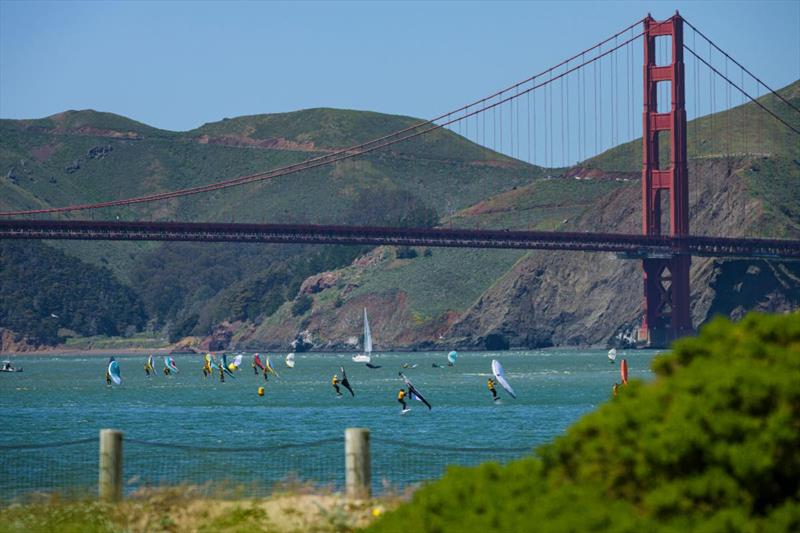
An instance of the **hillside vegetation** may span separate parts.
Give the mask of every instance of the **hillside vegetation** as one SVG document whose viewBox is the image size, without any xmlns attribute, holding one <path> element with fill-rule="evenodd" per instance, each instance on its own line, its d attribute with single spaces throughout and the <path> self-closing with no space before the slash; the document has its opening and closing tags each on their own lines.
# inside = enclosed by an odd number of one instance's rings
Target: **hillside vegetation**
<svg viewBox="0 0 800 533">
<path fill-rule="evenodd" d="M 564 436 L 538 450 L 536 456 L 502 466 L 491 462 L 475 468 L 451 467 L 443 478 L 416 492 L 411 502 L 386 515 L 367 530 L 373 532 L 427 531 L 432 532 L 489 531 L 797 531 L 800 526 L 800 388 L 800 314 L 778 316 L 750 315 L 736 326 L 720 318 L 705 328 L 698 337 L 678 342 L 671 353 L 653 360 L 653 369 L 657 377 L 653 383 L 632 382 L 607 403 L 569 428 Z"/>
<path fill-rule="evenodd" d="M 339 347 L 360 329 L 351 323 L 361 307 L 390 306 L 395 313 L 376 319 L 378 346 L 421 346 L 438 338 L 443 346 L 482 347 L 487 336 L 501 336 L 511 346 L 602 343 L 640 320 L 640 279 L 636 264 L 604 255 L 422 249 L 398 258 L 392 248 L 353 262 L 365 249 L 258 245 L 198 245 L 143 243 L 60 242 L 51 244 L 73 256 L 108 269 L 142 298 L 151 326 L 174 338 L 186 334 L 204 336 L 225 321 L 234 341 L 250 347 L 284 348 L 300 331 L 309 330 L 318 348 Z M 355 224 L 401 226 L 437 226 L 638 233 L 640 229 L 640 140 L 619 146 L 575 167 L 548 172 L 477 145 L 449 131 L 443 130 L 354 160 L 242 187 L 132 208 L 105 209 L 92 215 L 97 218 Z M 113 114 L 74 110 L 38 120 L 0 120 L 0 209 L 30 208 L 97 201 L 200 185 L 297 162 L 420 123 L 416 118 L 325 108 L 227 119 L 186 132 L 166 132 Z M 700 235 L 800 237 L 800 142 L 780 124 L 748 105 L 689 123 L 691 228 Z M 693 263 L 693 314 L 698 325 L 724 306 L 740 316 L 746 309 L 780 310 L 794 306 L 795 273 L 754 265 L 762 272 L 772 271 L 766 293 L 716 305 L 715 283 L 742 269 L 703 259 Z M 335 280 L 301 296 L 313 300 L 305 313 L 291 313 L 304 279 L 327 270 Z M 759 101 L 793 123 L 800 121 L 771 95 Z M 800 81 L 780 91 L 800 107 Z"/>
<path fill-rule="evenodd" d="M 104 336 L 118 336 L 144 329 L 146 316 L 141 300 L 132 289 L 119 283 L 107 269 L 96 267 L 67 256 L 61 251 L 38 242 L 10 241 L 0 243 L 0 326 L 25 335 L 30 343 L 36 345 L 55 344 L 64 340 L 65 335 Z"/>
</svg>

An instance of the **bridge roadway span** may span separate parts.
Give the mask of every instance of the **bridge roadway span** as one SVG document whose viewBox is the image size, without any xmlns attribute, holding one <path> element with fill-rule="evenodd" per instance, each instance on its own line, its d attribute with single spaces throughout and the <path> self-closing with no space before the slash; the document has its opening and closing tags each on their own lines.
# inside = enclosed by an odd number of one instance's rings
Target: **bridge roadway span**
<svg viewBox="0 0 800 533">
<path fill-rule="evenodd" d="M 630 258 L 651 257 L 668 257 L 674 254 L 715 257 L 763 258 L 785 260 L 800 260 L 800 240 L 726 238 L 696 236 L 684 237 L 652 236 L 619 234 L 528 231 L 485 230 L 456 228 L 402 228 L 269 224 L 105 221 L 73 220 L 7 220 L 0 220 L 0 239 L 42 239 L 227 242 L 429 246 L 438 247 L 559 250 L 593 252 L 615 252 Z"/>
</svg>

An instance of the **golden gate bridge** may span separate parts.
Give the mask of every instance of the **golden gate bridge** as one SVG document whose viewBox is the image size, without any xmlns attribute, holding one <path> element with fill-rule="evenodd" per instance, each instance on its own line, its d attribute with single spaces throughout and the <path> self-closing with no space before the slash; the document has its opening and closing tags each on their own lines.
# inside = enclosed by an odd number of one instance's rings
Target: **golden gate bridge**
<svg viewBox="0 0 800 533">
<path fill-rule="evenodd" d="M 439 116 L 371 140 L 277 168 L 204 185 L 134 197 L 60 207 L 0 212 L 0 239 L 60 239 L 398 245 L 615 252 L 622 258 L 641 260 L 643 268 L 644 317 L 638 340 L 658 347 L 693 330 L 689 310 L 689 268 L 692 256 L 800 260 L 800 240 L 691 235 L 689 228 L 689 187 L 686 89 L 689 75 L 695 120 L 705 112 L 712 122 L 718 110 L 730 109 L 738 96 L 742 109 L 746 102 L 758 108 L 757 131 L 767 119 L 775 122 L 800 147 L 800 109 L 753 74 L 677 13 L 668 19 L 656 22 L 650 15 L 556 65 L 497 92 Z M 282 224 L 224 223 L 205 222 L 43 219 L 39 217 L 147 204 L 262 182 L 378 152 L 446 128 L 484 147 L 549 168 L 564 168 L 641 135 L 642 231 L 640 235 L 629 234 L 523 231 L 497 229 L 407 228 Z M 726 156 L 758 146 L 759 138 L 735 137 L 729 112 L 719 128 L 724 133 L 715 148 Z M 636 44 L 640 41 L 642 62 L 641 131 L 637 126 L 635 75 Z M 762 91 L 784 107 L 778 112 L 763 102 Z M 684 37 L 684 25 L 693 31 L 691 46 Z M 693 60 L 688 70 L 685 57 Z"/>
</svg>

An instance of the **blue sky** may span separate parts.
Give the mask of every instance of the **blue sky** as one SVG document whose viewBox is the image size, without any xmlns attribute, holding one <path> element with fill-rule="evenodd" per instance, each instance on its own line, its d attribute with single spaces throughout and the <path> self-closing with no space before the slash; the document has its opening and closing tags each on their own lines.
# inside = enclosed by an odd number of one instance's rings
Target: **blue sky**
<svg viewBox="0 0 800 533">
<path fill-rule="evenodd" d="M 181 131 L 227 117 L 248 114 L 280 112 L 319 106 L 371 110 L 424 117 L 437 115 L 539 71 L 600 40 L 650 12 L 658 19 L 669 17 L 675 9 L 772 86 L 780 87 L 800 78 L 800 2 L 546 2 L 524 3 L 307 2 L 285 3 L 235 2 L 20 2 L 0 0 L 0 118 L 38 118 L 65 110 L 89 108 L 121 114 L 157 127 Z"/>
</svg>

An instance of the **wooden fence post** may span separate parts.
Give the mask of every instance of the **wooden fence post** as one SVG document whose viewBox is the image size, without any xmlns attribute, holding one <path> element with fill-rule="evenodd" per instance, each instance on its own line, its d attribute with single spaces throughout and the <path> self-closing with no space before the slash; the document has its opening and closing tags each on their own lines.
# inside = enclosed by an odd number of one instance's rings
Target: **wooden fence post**
<svg viewBox="0 0 800 533">
<path fill-rule="evenodd" d="M 360 428 L 346 428 L 345 433 L 345 469 L 346 477 L 345 484 L 347 497 L 357 499 L 369 499 L 371 495 L 371 470 L 370 447 L 370 434 L 368 429 Z"/>
<path fill-rule="evenodd" d="M 123 434 L 121 431 L 110 429 L 101 429 L 100 434 L 99 461 L 99 481 L 98 486 L 99 494 L 99 498 L 104 501 L 116 502 L 122 498 L 122 474 L 123 460 L 122 456 Z"/>
</svg>

